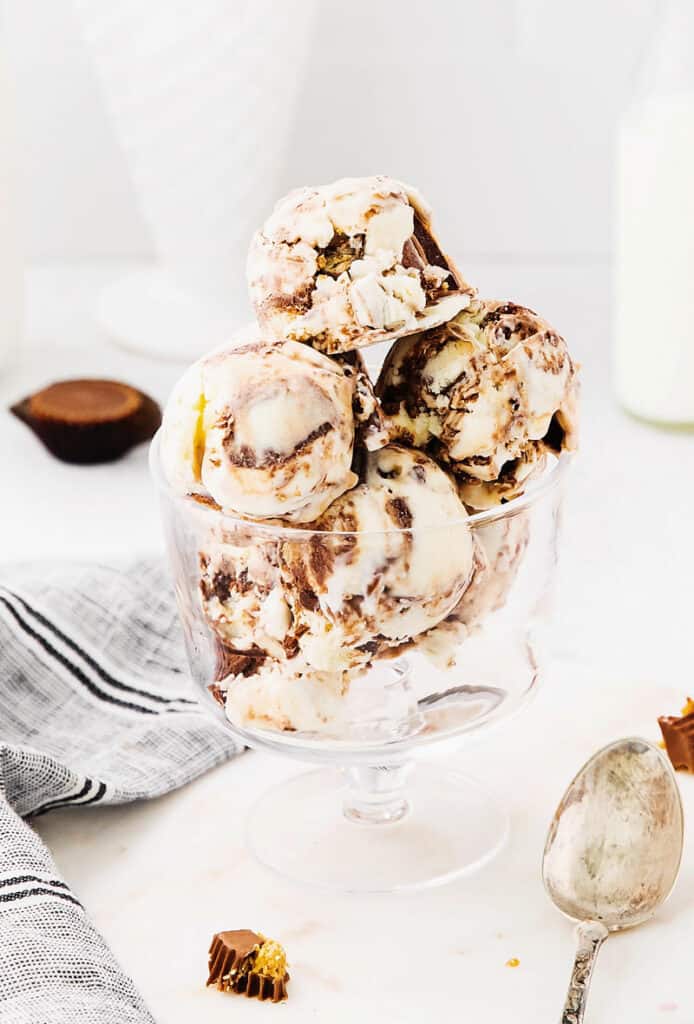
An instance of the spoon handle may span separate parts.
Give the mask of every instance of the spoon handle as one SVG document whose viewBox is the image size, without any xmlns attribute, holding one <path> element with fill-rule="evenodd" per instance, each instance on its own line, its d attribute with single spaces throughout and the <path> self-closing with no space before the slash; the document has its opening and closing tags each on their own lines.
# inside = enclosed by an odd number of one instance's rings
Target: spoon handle
<svg viewBox="0 0 694 1024">
<path fill-rule="evenodd" d="M 577 949 L 567 996 L 560 1024 L 579 1024 L 583 1021 L 592 974 L 597 954 L 602 944 L 609 934 L 607 929 L 601 922 L 587 921 L 579 924 L 576 929 Z"/>
</svg>

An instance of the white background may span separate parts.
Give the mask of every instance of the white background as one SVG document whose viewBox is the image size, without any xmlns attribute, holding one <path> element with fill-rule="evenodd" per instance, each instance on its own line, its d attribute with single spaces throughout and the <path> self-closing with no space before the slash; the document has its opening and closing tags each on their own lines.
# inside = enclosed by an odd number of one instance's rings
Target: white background
<svg viewBox="0 0 694 1024">
<path fill-rule="evenodd" d="M 652 31 L 659 0 L 587 0 L 579 5 L 565 0 L 353 0 L 349 3 L 321 2 L 312 40 L 310 64 L 292 130 L 293 144 L 281 176 L 287 186 L 354 173 L 384 172 L 416 183 L 446 217 L 446 243 L 464 258 L 606 260 L 610 246 L 609 194 L 611 141 L 616 116 L 628 100 L 639 56 Z M 6 59 L 16 88 L 27 256 L 30 261 L 151 255 L 152 243 L 140 212 L 70 0 L 0 0 Z M 224 0 L 231 7 L 249 0 Z M 115 6 L 103 0 L 105 12 Z"/>
</svg>

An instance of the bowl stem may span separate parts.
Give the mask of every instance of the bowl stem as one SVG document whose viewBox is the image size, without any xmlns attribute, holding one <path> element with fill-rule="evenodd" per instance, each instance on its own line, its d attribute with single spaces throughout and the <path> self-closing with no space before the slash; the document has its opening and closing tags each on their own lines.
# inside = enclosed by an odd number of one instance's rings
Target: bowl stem
<svg viewBox="0 0 694 1024">
<path fill-rule="evenodd" d="M 348 820 L 358 823 L 375 824 L 392 824 L 404 818 L 409 810 L 409 803 L 405 796 L 405 785 L 414 765 L 412 763 L 392 766 L 358 766 L 342 769 L 348 788 L 343 804 L 343 813 Z"/>
</svg>

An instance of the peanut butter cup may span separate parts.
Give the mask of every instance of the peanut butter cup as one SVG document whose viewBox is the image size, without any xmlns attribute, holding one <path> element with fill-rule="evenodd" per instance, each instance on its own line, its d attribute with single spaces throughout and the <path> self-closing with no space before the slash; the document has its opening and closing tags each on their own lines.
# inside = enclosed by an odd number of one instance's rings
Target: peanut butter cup
<svg viewBox="0 0 694 1024">
<path fill-rule="evenodd" d="M 11 411 L 34 432 L 53 455 L 65 462 L 80 464 L 90 464 L 108 462 L 119 458 L 132 448 L 152 437 L 161 422 L 161 412 L 157 403 L 146 394 L 122 382 L 98 379 L 76 379 L 57 382 L 29 396 L 12 407 Z"/>
<path fill-rule="evenodd" d="M 213 936 L 209 954 L 209 971 L 207 986 L 215 986 L 219 991 L 233 992 L 262 1000 L 278 1002 L 287 998 L 287 983 L 289 979 L 285 951 L 279 943 L 251 930 L 242 929 L 223 931 Z"/>
<path fill-rule="evenodd" d="M 682 710 L 681 716 L 662 716 L 658 719 L 666 751 L 671 762 L 675 768 L 694 772 L 694 702 L 689 697 Z"/>
</svg>

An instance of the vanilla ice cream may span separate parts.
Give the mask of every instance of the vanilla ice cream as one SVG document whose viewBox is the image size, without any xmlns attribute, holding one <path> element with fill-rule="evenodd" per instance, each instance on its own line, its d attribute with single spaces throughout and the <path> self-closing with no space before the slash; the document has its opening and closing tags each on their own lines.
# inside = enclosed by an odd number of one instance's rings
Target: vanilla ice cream
<svg viewBox="0 0 694 1024">
<path fill-rule="evenodd" d="M 473 547 L 465 510 L 448 475 L 423 453 L 392 445 L 366 456 L 363 483 L 337 499 L 312 527 L 317 532 L 309 539 L 289 539 L 282 544 L 281 570 L 294 620 L 300 656 L 317 671 L 346 670 L 409 644 L 413 638 L 442 620 L 458 603 L 470 579 L 473 567 Z"/>
<path fill-rule="evenodd" d="M 330 185 L 297 189 L 282 199 L 251 243 L 248 261 L 248 278 L 251 298 L 260 324 L 277 336 L 303 341 L 327 353 L 343 352 L 445 322 L 468 305 L 473 290 L 463 280 L 451 260 L 441 250 L 431 228 L 430 211 L 422 197 L 411 188 L 387 177 L 344 178 Z"/>
<path fill-rule="evenodd" d="M 161 468 L 171 491 L 191 501 L 170 503 L 186 510 L 186 588 L 195 582 L 194 629 L 208 644 L 203 672 L 210 690 L 236 726 L 345 736 L 395 713 L 369 696 L 392 688 L 388 676 L 402 669 L 393 659 L 410 647 L 450 667 L 488 615 L 510 602 L 530 538 L 528 510 L 517 504 L 509 515 L 470 524 L 470 514 L 512 500 L 560 451 L 575 447 L 577 371 L 562 337 L 533 311 L 513 303 L 477 300 L 433 235 L 429 208 L 414 190 L 388 177 L 367 177 L 296 190 L 281 200 L 252 242 L 247 266 L 250 293 L 259 323 L 191 366 L 174 389 L 163 416 L 160 446 Z M 362 356 L 365 345 L 393 341 L 375 387 Z M 401 713 L 409 716 L 413 698 L 407 691 Z"/>
<path fill-rule="evenodd" d="M 376 388 L 394 438 L 423 449 L 450 466 L 463 487 L 471 485 L 463 500 L 474 507 L 484 507 L 515 495 L 545 452 L 575 447 L 577 373 L 564 341 L 547 322 L 523 306 L 493 301 L 474 301 L 470 308 L 442 326 L 398 340 L 386 360 Z"/>
<path fill-rule="evenodd" d="M 230 677 L 222 682 L 227 716 L 232 723 L 243 728 L 259 728 L 289 731 L 319 732 L 329 725 L 334 726 L 342 714 L 346 687 L 342 673 L 319 673 L 314 670 L 293 670 L 291 666 L 268 661 L 254 675 Z"/>
<path fill-rule="evenodd" d="M 351 469 L 355 431 L 353 406 L 356 381 L 339 364 L 307 346 L 294 342 L 273 343 L 252 338 L 215 352 L 192 365 L 175 388 L 164 413 L 161 446 L 163 470 L 171 485 L 183 493 L 206 494 L 225 511 L 256 519 L 278 518 L 293 523 L 309 522 L 319 516 L 333 500 L 358 481 Z"/>
</svg>

